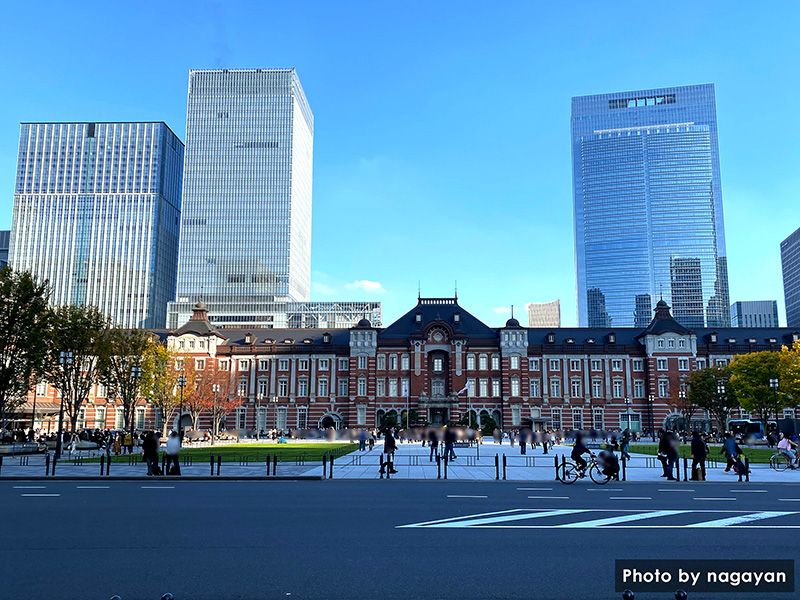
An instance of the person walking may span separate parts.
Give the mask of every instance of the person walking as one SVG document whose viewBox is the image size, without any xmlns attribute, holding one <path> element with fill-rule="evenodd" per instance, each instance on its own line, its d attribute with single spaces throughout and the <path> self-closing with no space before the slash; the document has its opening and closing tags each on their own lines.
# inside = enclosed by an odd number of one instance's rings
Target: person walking
<svg viewBox="0 0 800 600">
<path fill-rule="evenodd" d="M 457 458 L 454 451 L 454 445 L 456 441 L 456 435 L 455 431 L 451 428 L 445 427 L 444 435 L 445 451 L 445 456 L 448 461 L 454 460 Z"/>
<path fill-rule="evenodd" d="M 143 459 L 147 465 L 147 476 L 153 476 L 159 474 L 158 459 L 158 443 L 153 432 L 149 432 L 145 437 L 142 444 L 142 451 Z"/>
<path fill-rule="evenodd" d="M 729 473 L 735 464 L 737 454 L 736 451 L 737 445 L 734 437 L 730 433 L 726 433 L 720 454 L 724 454 L 726 456 L 727 462 L 724 472 Z"/>
<path fill-rule="evenodd" d="M 526 451 L 528 439 L 527 429 L 523 428 L 519 433 L 519 439 L 520 455 L 526 455 Z M 513 447 L 513 442 L 512 445 Z"/>
<path fill-rule="evenodd" d="M 381 463 L 379 471 L 381 475 L 385 474 L 385 471 L 388 467 L 388 471 L 391 475 L 398 472 L 394 469 L 394 454 L 397 448 L 397 445 L 393 434 L 391 428 L 386 430 L 384 437 L 384 453 L 386 457 L 385 461 Z"/>
<path fill-rule="evenodd" d="M 629 453 L 630 439 L 629 433 L 626 431 L 622 437 L 620 444 L 620 448 L 621 458 L 627 461 L 631 458 Z"/>
<path fill-rule="evenodd" d="M 674 477 L 674 471 L 679 455 L 678 449 L 680 443 L 680 439 L 674 431 L 668 431 L 663 435 L 666 439 L 665 449 L 666 459 L 666 466 L 667 480 L 673 481 L 677 481 L 678 479 Z"/>
<path fill-rule="evenodd" d="M 658 452 L 657 459 L 661 462 L 662 468 L 662 472 L 661 477 L 668 477 L 667 468 L 667 448 L 669 444 L 665 430 L 659 430 L 658 435 Z"/>
<path fill-rule="evenodd" d="M 439 452 L 439 441 L 437 432 L 435 428 L 430 428 L 427 436 L 428 444 L 430 447 L 430 462 L 433 462 L 435 456 L 438 462 Z"/>
<path fill-rule="evenodd" d="M 369 437 L 368 444 L 369 442 L 369 451 L 372 451 L 374 448 L 376 440 L 374 432 L 372 432 Z"/>
<path fill-rule="evenodd" d="M 166 460 L 165 473 L 168 475 L 180 475 L 179 454 L 181 447 L 180 437 L 177 432 L 171 431 L 167 440 L 166 447 Z M 174 471 L 172 466 L 174 463 Z"/>
<path fill-rule="evenodd" d="M 691 473 L 692 471 L 691 479 L 694 481 L 705 481 L 705 463 L 709 450 L 707 444 L 702 438 L 699 432 L 695 431 L 693 434 L 691 444 L 691 454 L 692 462 Z"/>
<path fill-rule="evenodd" d="M 366 442 L 367 438 L 366 431 L 362 429 L 359 433 L 358 435 L 359 445 L 359 451 L 363 451 L 362 452 L 366 450 Z"/>
</svg>

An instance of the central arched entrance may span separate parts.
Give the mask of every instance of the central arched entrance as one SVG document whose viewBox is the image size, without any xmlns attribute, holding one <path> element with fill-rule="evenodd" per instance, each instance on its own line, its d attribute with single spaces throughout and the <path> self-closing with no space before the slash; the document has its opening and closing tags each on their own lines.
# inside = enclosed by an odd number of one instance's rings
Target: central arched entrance
<svg viewBox="0 0 800 600">
<path fill-rule="evenodd" d="M 328 412 L 319 420 L 318 424 L 319 428 L 324 429 L 333 428 L 337 430 L 342 428 L 343 421 L 341 415 L 335 412 Z"/>
</svg>

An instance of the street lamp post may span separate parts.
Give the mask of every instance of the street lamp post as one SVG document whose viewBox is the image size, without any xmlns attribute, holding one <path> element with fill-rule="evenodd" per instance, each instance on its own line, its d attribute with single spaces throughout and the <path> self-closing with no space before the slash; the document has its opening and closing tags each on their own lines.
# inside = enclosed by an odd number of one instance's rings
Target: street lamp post
<svg viewBox="0 0 800 600">
<path fill-rule="evenodd" d="M 626 429 L 631 430 L 631 409 L 632 399 L 629 397 L 625 397 L 624 401 L 626 405 Z"/>
<path fill-rule="evenodd" d="M 56 445 L 55 458 L 60 458 L 62 453 L 63 431 L 64 403 L 64 389 L 60 395 L 60 397 L 58 436 Z M 72 351 L 61 351 L 59 361 L 63 372 L 67 366 L 71 365 L 73 361 L 73 355 Z"/>
<path fill-rule="evenodd" d="M 31 428 L 32 433 L 35 429 L 35 416 L 36 404 L 38 388 L 38 382 L 34 381 L 34 395 L 32 411 Z"/>
<path fill-rule="evenodd" d="M 277 430 L 278 428 L 277 413 L 277 409 L 278 397 L 276 396 L 272 396 L 271 398 L 271 402 L 274 406 L 275 420 L 275 428 L 273 429 Z"/>
<path fill-rule="evenodd" d="M 654 443 L 656 439 L 654 419 L 654 410 L 653 406 L 655 398 L 652 393 L 648 395 L 648 407 L 649 421 L 651 432 L 651 438 Z"/>
<path fill-rule="evenodd" d="M 776 408 L 775 416 L 776 420 L 777 425 L 778 414 L 777 416 L 777 405 L 776 398 L 777 392 L 779 385 L 779 380 L 776 378 L 772 378 L 769 380 L 769 384 L 772 391 L 773 397 L 773 404 Z M 765 430 L 764 434 L 765 436 L 767 432 Z"/>
<path fill-rule="evenodd" d="M 212 443 L 216 438 L 218 434 L 218 417 L 217 410 L 218 396 L 220 389 L 220 384 L 212 384 L 213 400 L 212 423 Z"/>
<path fill-rule="evenodd" d="M 726 388 L 724 380 L 719 380 L 717 387 L 718 398 L 720 402 L 720 406 L 722 406 L 722 400 L 726 392 Z M 725 417 L 725 423 L 723 423 L 723 431 L 720 433 L 724 434 L 727 430 L 727 424 L 728 426 L 727 418 L 727 414 Z"/>
<path fill-rule="evenodd" d="M 255 429 L 256 427 L 256 436 L 257 440 L 260 440 L 260 434 L 259 421 L 258 423 L 259 417 L 259 413 L 264 394 L 262 392 L 258 392 L 257 395 L 256 418 Z"/>
<path fill-rule="evenodd" d="M 183 397 L 184 389 L 186 386 L 186 378 L 183 374 L 178 377 L 178 384 L 180 391 L 180 408 L 178 418 L 178 428 L 179 438 L 182 442 L 183 438 L 183 427 L 182 423 L 183 403 Z"/>
</svg>

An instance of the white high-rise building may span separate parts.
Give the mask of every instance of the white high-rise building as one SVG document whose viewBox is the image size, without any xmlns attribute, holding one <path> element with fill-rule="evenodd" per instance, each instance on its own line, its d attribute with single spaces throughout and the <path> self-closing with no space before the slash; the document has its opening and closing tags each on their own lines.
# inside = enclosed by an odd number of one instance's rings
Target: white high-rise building
<svg viewBox="0 0 800 600">
<path fill-rule="evenodd" d="M 187 110 L 186 150 L 177 290 L 177 302 L 170 303 L 168 325 L 175 327 L 188 321 L 193 304 L 201 300 L 208 306 L 210 320 L 223 326 L 272 325 L 288 303 L 308 301 L 310 289 L 312 178 L 314 119 L 297 75 L 293 69 L 190 70 Z"/>
<path fill-rule="evenodd" d="M 95 305 L 120 327 L 164 328 L 167 303 L 174 298 L 181 199 L 181 176 L 183 165 L 183 144 L 163 121 L 146 123 L 21 123 L 9 259 L 9 265 L 18 270 L 27 270 L 50 283 L 52 304 Z"/>
</svg>

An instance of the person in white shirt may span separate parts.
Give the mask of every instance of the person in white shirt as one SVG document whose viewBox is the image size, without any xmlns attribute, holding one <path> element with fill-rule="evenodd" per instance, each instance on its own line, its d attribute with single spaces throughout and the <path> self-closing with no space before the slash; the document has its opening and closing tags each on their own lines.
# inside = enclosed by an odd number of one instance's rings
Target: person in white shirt
<svg viewBox="0 0 800 600">
<path fill-rule="evenodd" d="M 789 456 L 791 460 L 790 466 L 792 469 L 796 468 L 796 451 L 793 449 L 798 445 L 794 442 L 793 442 L 788 434 L 784 433 L 782 438 L 778 444 L 778 449 L 783 453 Z"/>
<path fill-rule="evenodd" d="M 181 447 L 180 438 L 177 432 L 171 431 L 166 443 L 166 461 L 165 474 L 169 475 L 170 474 L 180 475 L 179 454 Z M 175 468 L 174 472 L 170 472 L 171 466 L 174 463 Z"/>
</svg>

